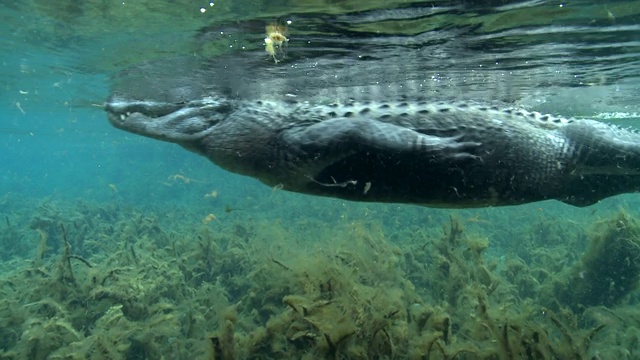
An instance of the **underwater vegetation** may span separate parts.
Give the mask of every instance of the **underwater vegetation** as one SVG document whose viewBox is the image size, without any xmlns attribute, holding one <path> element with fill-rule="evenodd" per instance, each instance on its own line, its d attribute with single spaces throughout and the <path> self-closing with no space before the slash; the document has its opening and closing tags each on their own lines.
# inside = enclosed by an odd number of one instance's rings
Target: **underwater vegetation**
<svg viewBox="0 0 640 360">
<path fill-rule="evenodd" d="M 509 239 L 464 229 L 465 221 L 453 217 L 437 225 L 390 228 L 373 219 L 349 219 L 331 226 L 311 218 L 298 226 L 289 226 L 239 211 L 231 218 L 202 223 L 200 218 L 181 208 L 166 212 L 118 204 L 64 203 L 48 199 L 28 206 L 22 202 L 4 198 L 0 206 L 5 221 L 0 225 L 0 359 L 507 359 L 635 359 L 640 357 L 640 315 L 637 290 L 640 273 L 640 224 L 624 211 L 595 223 L 591 229 L 576 234 L 559 225 L 535 224 L 521 233 L 531 232 L 531 238 Z M 492 243 L 517 242 L 518 253 L 511 251 L 503 256 L 489 255 Z M 585 252 L 575 254 L 575 243 L 584 243 Z M 540 235 L 548 242 L 540 245 Z"/>
<path fill-rule="evenodd" d="M 569 306 L 574 312 L 579 313 L 592 306 L 600 305 L 610 307 L 620 304 L 631 292 L 637 288 L 640 277 L 640 228 L 635 220 L 625 213 L 621 213 L 616 217 L 605 221 L 592 233 L 588 249 L 579 261 L 571 267 L 560 273 L 550 284 L 554 300 L 559 304 L 553 304 L 552 308 L 560 305 Z"/>
</svg>

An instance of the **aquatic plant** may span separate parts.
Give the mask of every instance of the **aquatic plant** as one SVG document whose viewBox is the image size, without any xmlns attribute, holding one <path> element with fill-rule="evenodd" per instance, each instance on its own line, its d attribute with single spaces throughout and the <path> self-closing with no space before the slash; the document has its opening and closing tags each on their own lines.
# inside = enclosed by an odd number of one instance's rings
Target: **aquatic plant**
<svg viewBox="0 0 640 360">
<path fill-rule="evenodd" d="M 622 303 L 629 294 L 638 287 L 640 278 L 640 227 L 634 219 L 624 212 L 620 212 L 616 217 L 598 222 L 590 233 L 590 241 L 587 250 L 576 264 L 564 271 L 561 276 L 553 280 L 552 291 L 559 306 L 568 306 L 578 313 L 591 306 L 602 306 L 611 307 Z"/>
<path fill-rule="evenodd" d="M 17 230 L 31 247 L 16 255 L 28 260 L 4 268 L 0 281 L 0 359 L 159 359 L 166 358 L 223 359 L 269 358 L 330 359 L 552 359 L 629 358 L 639 356 L 633 339 L 640 339 L 640 318 L 629 305 L 635 267 L 634 256 L 637 227 L 628 213 L 601 222 L 590 234 L 590 250 L 575 263 L 567 262 L 547 270 L 529 254 L 541 251 L 533 241 L 523 241 L 519 254 L 497 259 L 487 255 L 494 241 L 477 230 L 467 232 L 455 217 L 440 226 L 383 227 L 377 218 L 388 214 L 366 210 L 368 221 L 351 214 L 332 227 L 310 217 L 294 226 L 244 212 L 234 212 L 219 221 L 203 225 L 198 215 L 181 208 L 174 221 L 159 220 L 161 216 L 116 204 L 101 205 L 84 202 L 72 205 L 49 201 L 26 219 L 16 219 Z M 594 290 L 577 292 L 581 297 L 560 297 L 559 285 L 585 266 L 608 270 L 606 280 L 622 274 L 632 280 L 620 288 L 608 288 L 604 297 Z"/>
</svg>

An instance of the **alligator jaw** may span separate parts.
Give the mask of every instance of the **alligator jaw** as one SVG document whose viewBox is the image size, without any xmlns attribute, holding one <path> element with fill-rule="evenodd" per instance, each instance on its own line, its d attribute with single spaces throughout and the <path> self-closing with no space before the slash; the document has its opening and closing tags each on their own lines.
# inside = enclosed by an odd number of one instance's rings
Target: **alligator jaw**
<svg viewBox="0 0 640 360">
<path fill-rule="evenodd" d="M 195 101 L 174 103 L 149 101 L 129 100 L 114 96 L 105 103 L 105 107 L 109 120 L 113 126 L 126 131 L 160 140 L 181 144 L 192 142 L 201 139 L 211 132 L 215 125 L 226 117 L 231 109 L 229 103 L 221 99 L 207 98 Z"/>
</svg>

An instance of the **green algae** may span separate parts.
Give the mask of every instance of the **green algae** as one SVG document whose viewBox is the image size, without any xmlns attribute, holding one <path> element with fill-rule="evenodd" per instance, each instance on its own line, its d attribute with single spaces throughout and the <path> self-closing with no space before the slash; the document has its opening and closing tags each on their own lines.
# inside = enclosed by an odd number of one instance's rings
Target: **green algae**
<svg viewBox="0 0 640 360">
<path fill-rule="evenodd" d="M 621 304 L 628 295 L 638 287 L 640 278 L 640 227 L 634 219 L 628 214 L 621 212 L 616 216 L 598 223 L 591 231 L 589 246 L 579 261 L 551 281 L 549 290 L 553 293 L 556 306 L 569 306 L 575 312 L 579 312 L 588 307 L 600 305 L 610 307 Z"/>
<path fill-rule="evenodd" d="M 383 228 L 368 209 L 370 220 L 353 218 L 331 227 L 313 220 L 291 227 L 277 221 L 247 217 L 245 211 L 206 226 L 184 214 L 171 222 L 156 213 L 115 204 L 64 204 L 48 200 L 34 207 L 36 212 L 11 218 L 17 229 L 2 234 L 2 243 L 16 236 L 32 246 L 5 262 L 0 280 L 0 359 L 252 359 L 549 359 L 634 358 L 640 339 L 640 314 L 633 308 L 638 277 L 637 246 L 638 227 L 632 217 L 624 212 L 596 224 L 592 230 L 575 235 L 589 244 L 584 255 L 558 265 L 556 255 L 546 254 L 533 240 L 522 239 L 520 253 L 497 258 L 486 255 L 494 241 L 491 235 L 463 229 L 462 221 L 452 218 L 438 226 L 418 226 L 409 231 Z M 575 251 L 572 247 L 561 248 L 557 243 L 572 236 L 561 226 L 541 227 L 540 233 L 553 234 L 547 245 L 562 258 Z"/>
</svg>

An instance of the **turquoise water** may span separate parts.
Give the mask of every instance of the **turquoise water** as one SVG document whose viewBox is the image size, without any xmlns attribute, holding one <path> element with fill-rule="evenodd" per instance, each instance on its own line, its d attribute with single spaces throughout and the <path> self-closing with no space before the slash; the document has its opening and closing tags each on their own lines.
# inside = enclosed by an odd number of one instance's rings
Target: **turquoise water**
<svg viewBox="0 0 640 360">
<path fill-rule="evenodd" d="M 640 4 L 636 1 L 218 1 L 31 1 L 0 1 L 0 137 L 1 292 L 0 311 L 0 358 L 36 359 L 55 358 L 151 359 L 172 358 L 450 358 L 460 349 L 469 350 L 457 358 L 564 358 L 568 331 L 576 343 L 600 325 L 591 346 L 578 347 L 576 358 L 638 358 L 637 281 L 630 282 L 619 300 L 602 296 L 592 302 L 569 297 L 559 284 L 580 289 L 579 279 L 611 281 L 623 270 L 634 280 L 635 248 L 640 242 L 636 224 L 640 199 L 636 193 L 617 196 L 583 209 L 549 201 L 513 207 L 460 210 L 434 209 L 398 204 L 361 204 L 289 193 L 225 171 L 178 146 L 122 132 L 110 126 L 102 107 L 118 80 L 136 81 L 138 67 L 181 59 L 247 58 L 238 75 L 252 96 L 275 97 L 294 86 L 297 96 L 323 101 L 335 95 L 332 88 L 349 86 L 364 96 L 420 95 L 447 100 L 497 101 L 569 117 L 592 118 L 636 128 L 640 110 Z M 264 49 L 265 26 L 273 23 L 287 24 L 288 44 L 277 53 L 278 63 Z M 299 308 L 324 301 L 340 305 L 340 311 L 304 315 Z M 599 267 L 585 252 L 615 259 L 598 269 L 609 273 L 590 278 L 588 266 Z M 92 263 L 91 269 L 75 261 L 65 269 L 65 242 L 72 245 L 71 253 Z M 468 252 L 480 238 L 489 242 L 481 261 Z M 447 244 L 453 228 L 450 217 L 462 223 L 464 236 Z M 154 76 L 160 79 L 188 70 L 161 66 Z M 536 331 L 554 345 L 525 346 Z M 427 306 L 435 314 L 417 328 L 416 320 Z M 514 355 L 505 350 L 502 327 L 507 327 Z M 476 274 L 486 268 L 492 281 L 484 281 Z M 345 328 L 327 324 L 338 315 Z M 207 243 L 216 256 L 202 257 Z M 452 270 L 445 276 L 439 271 L 446 262 Z M 326 284 L 348 278 L 327 291 Z M 478 310 L 486 300 L 490 315 Z M 318 289 L 303 286 L 305 282 L 321 284 Z M 444 354 L 429 350 L 437 342 Z M 112 344 L 109 351 L 96 351 L 106 343 Z M 548 312 L 555 312 L 560 320 L 549 320 Z M 175 288 L 178 296 L 159 287 Z M 448 283 L 461 285 L 444 291 Z"/>
<path fill-rule="evenodd" d="M 627 125 L 637 116 L 637 11 L 635 2 L 577 2 L 569 6 L 547 2 L 524 2 L 485 4 L 447 2 L 409 5 L 401 2 L 383 5 L 354 2 L 330 5 L 299 3 L 252 4 L 245 7 L 239 3 L 193 4 L 174 2 L 99 5 L 93 2 L 79 5 L 37 2 L 5 5 L 3 12 L 2 96 L 5 107 L 2 118 L 5 171 L 2 177 L 3 188 L 29 196 L 45 196 L 55 193 L 65 197 L 79 198 L 86 196 L 108 199 L 103 184 L 113 184 L 126 193 L 128 182 L 163 180 L 174 171 L 160 171 L 157 166 L 171 166 L 171 170 L 192 169 L 194 178 L 219 178 L 246 181 L 220 172 L 202 160 L 176 148 L 118 132 L 108 125 L 100 108 L 109 93 L 111 76 L 142 61 L 188 54 L 206 56 L 210 52 L 263 51 L 264 26 L 275 19 L 292 21 L 290 38 L 284 66 L 266 68 L 279 76 L 287 68 L 292 78 L 341 76 L 340 82 L 365 86 L 380 83 L 380 78 L 392 78 L 391 86 L 420 83 L 420 91 L 441 98 L 468 98 L 476 100 L 505 100 L 544 112 L 605 119 Z M 341 55 L 347 64 L 355 58 L 370 57 L 361 70 L 344 70 L 339 64 Z M 315 92 L 335 83 L 326 80 L 304 84 Z M 328 65 L 315 67 L 313 74 L 302 67 L 310 61 Z M 272 95 L 274 89 L 255 81 L 261 93 Z M 519 15 L 528 21 L 511 20 Z"/>
</svg>

